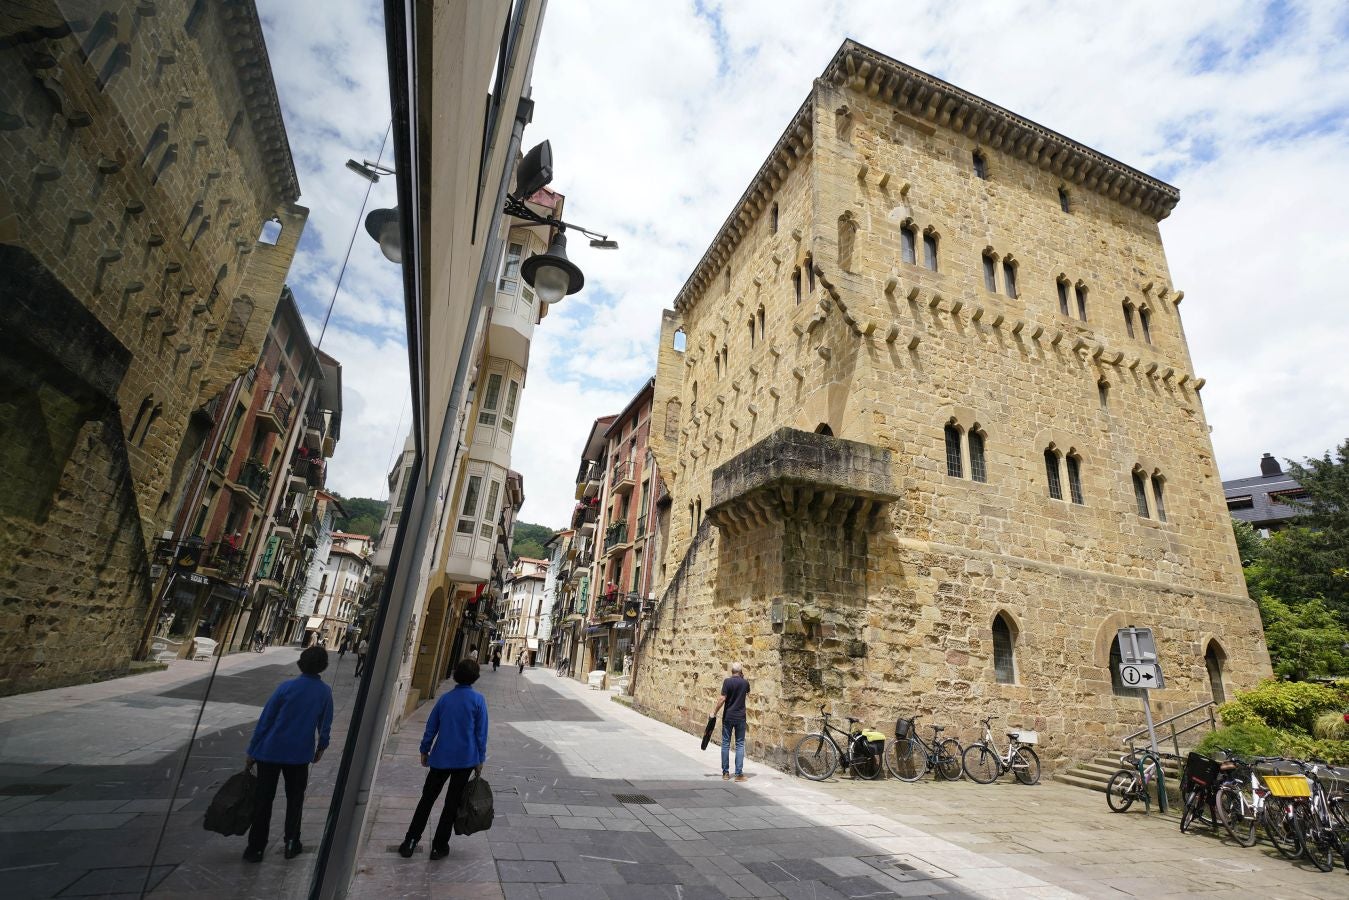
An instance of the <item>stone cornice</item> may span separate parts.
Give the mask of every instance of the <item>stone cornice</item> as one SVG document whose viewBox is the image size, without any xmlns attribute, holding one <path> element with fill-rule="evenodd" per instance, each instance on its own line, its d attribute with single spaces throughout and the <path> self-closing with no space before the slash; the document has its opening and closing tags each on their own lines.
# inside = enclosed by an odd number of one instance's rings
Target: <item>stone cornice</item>
<svg viewBox="0 0 1349 900">
<path fill-rule="evenodd" d="M 220 6 L 222 34 L 232 55 L 241 95 L 266 167 L 270 185 L 280 202 L 294 202 L 301 194 L 276 90 L 264 37 L 253 0 L 232 0 Z"/>
<path fill-rule="evenodd" d="M 915 117 L 963 134 L 992 149 L 1026 161 L 1093 192 L 1152 216 L 1156 221 L 1166 217 L 1179 201 L 1178 189 L 995 104 L 848 39 L 844 43 L 824 71 L 823 79 L 879 99 Z"/>
<path fill-rule="evenodd" d="M 790 172 L 807 154 L 813 142 L 812 91 L 792 119 L 724 223 L 676 297 L 674 306 L 681 313 L 686 310 L 691 299 L 699 294 L 711 283 L 714 276 L 724 268 L 735 248 Z"/>
</svg>

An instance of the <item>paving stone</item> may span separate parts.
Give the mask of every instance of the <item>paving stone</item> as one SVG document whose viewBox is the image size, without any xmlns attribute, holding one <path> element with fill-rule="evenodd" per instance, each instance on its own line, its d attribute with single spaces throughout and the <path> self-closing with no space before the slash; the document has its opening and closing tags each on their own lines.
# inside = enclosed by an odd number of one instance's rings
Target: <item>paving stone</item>
<svg viewBox="0 0 1349 900">
<path fill-rule="evenodd" d="M 535 884 L 562 881 L 561 873 L 553 862 L 545 861 L 515 860 L 501 860 L 496 863 L 501 882 L 526 882 Z"/>
</svg>

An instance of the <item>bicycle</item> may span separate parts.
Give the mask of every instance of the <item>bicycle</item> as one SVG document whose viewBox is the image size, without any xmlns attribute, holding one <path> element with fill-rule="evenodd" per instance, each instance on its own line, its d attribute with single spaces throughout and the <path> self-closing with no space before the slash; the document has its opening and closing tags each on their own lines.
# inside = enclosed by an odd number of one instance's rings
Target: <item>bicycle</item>
<svg viewBox="0 0 1349 900">
<path fill-rule="evenodd" d="M 1134 750 L 1120 758 L 1122 769 L 1112 776 L 1107 786 L 1107 804 L 1113 812 L 1122 813 L 1128 810 L 1134 802 L 1141 799 L 1145 805 L 1145 810 L 1150 813 L 1151 801 L 1150 787 L 1155 779 L 1160 813 L 1166 811 L 1165 777 L 1159 754 L 1145 748 Z"/>
<path fill-rule="evenodd" d="M 569 677 L 572 673 L 572 664 L 570 658 L 563 658 L 558 664 L 556 668 L 556 674 L 560 677 Z"/>
<path fill-rule="evenodd" d="M 1251 847 L 1257 842 L 1257 827 L 1261 820 L 1268 790 L 1261 781 L 1254 767 L 1267 759 L 1256 757 L 1248 762 L 1237 757 L 1230 751 L 1226 751 L 1234 767 L 1232 772 L 1222 780 L 1217 789 L 1215 803 L 1218 820 L 1231 838 L 1243 847 Z"/>
<path fill-rule="evenodd" d="M 1032 786 L 1040 781 L 1041 769 L 1038 757 L 1031 746 L 1039 738 L 1034 731 L 1006 731 L 1009 743 L 1005 753 L 998 750 L 992 736 L 991 722 L 999 717 L 988 717 L 983 719 L 983 739 L 965 748 L 962 755 L 963 770 L 975 783 L 990 784 L 1002 775 L 1010 771 L 1020 783 Z"/>
<path fill-rule="evenodd" d="M 865 731 L 855 727 L 860 719 L 846 717 L 849 727 L 848 732 L 829 723 L 830 715 L 822 704 L 820 710 L 822 731 L 809 733 L 799 740 L 791 752 L 795 773 L 810 780 L 822 781 L 832 776 L 838 768 L 850 769 L 855 777 L 873 781 L 881 775 L 884 750 L 884 737 L 881 733 Z M 842 736 L 844 740 L 842 745 L 835 739 L 834 734 Z"/>
<path fill-rule="evenodd" d="M 896 723 L 895 740 L 890 751 L 885 754 L 886 767 L 892 776 L 907 782 L 915 782 L 931 769 L 941 778 L 948 781 L 958 780 L 962 774 L 962 759 L 963 749 L 954 738 L 940 739 L 940 732 L 944 730 L 944 726 L 930 725 L 934 733 L 930 746 L 919 736 L 914 726 L 919 716 L 909 718 L 899 718 Z"/>
<path fill-rule="evenodd" d="M 1216 803 L 1217 791 L 1224 764 L 1200 753 L 1192 752 L 1188 755 L 1181 785 L 1183 807 L 1180 822 L 1180 832 L 1187 832 L 1196 820 L 1217 830 L 1219 824 Z M 1235 764 L 1228 764 L 1229 772 Z"/>
<path fill-rule="evenodd" d="M 1346 848 L 1345 839 L 1349 829 L 1349 817 L 1342 805 L 1342 798 L 1332 799 L 1322 783 L 1322 774 L 1330 768 L 1322 760 L 1313 760 L 1297 765 L 1302 771 L 1301 776 L 1272 776 L 1266 779 L 1267 783 L 1276 782 L 1280 789 L 1286 789 L 1293 805 L 1292 819 L 1294 830 L 1303 855 L 1321 871 L 1328 872 L 1334 868 L 1334 853 L 1339 852 L 1344 855 Z M 1270 790 L 1279 793 L 1274 784 L 1270 784 Z"/>
</svg>

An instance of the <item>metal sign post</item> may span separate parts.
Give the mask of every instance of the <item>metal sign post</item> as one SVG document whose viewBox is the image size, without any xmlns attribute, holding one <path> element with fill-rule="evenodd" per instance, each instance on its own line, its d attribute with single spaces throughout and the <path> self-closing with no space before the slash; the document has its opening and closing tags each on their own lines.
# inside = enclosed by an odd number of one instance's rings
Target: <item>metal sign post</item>
<svg viewBox="0 0 1349 900">
<path fill-rule="evenodd" d="M 1152 752 L 1159 753 L 1150 703 L 1150 689 L 1165 687 L 1151 629 L 1131 626 L 1117 630 L 1117 639 L 1121 654 L 1120 678 L 1129 687 L 1142 690 L 1141 698 Z"/>
</svg>

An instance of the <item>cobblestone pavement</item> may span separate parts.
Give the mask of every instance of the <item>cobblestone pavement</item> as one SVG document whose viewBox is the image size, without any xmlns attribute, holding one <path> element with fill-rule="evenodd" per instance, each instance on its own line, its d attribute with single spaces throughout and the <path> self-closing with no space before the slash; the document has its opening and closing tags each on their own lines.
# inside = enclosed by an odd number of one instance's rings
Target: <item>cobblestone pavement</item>
<svg viewBox="0 0 1349 900">
<path fill-rule="evenodd" d="M 749 762 L 747 784 L 723 783 L 716 746 L 700 752 L 696 738 L 635 713 L 600 693 L 546 671 L 503 669 L 479 681 L 493 714 L 486 776 L 495 791 L 497 819 L 489 833 L 452 839 L 450 857 L 431 863 L 424 843 L 411 861 L 395 855 L 424 778 L 415 754 L 427 710 L 420 710 L 391 741 L 378 780 L 376 811 L 353 887 L 353 897 L 546 898 L 711 898 L 715 897 L 870 898 L 918 896 L 1041 897 L 1346 897 L 1349 892 L 1344 870 L 1325 875 L 1284 861 L 1268 849 L 1243 849 L 1206 835 L 1180 835 L 1175 819 L 1139 814 L 1113 815 L 1097 793 L 1052 782 L 1036 786 L 834 781 L 816 785 Z"/>
<path fill-rule="evenodd" d="M 261 707 L 277 684 L 297 674 L 297 647 L 274 647 L 261 654 L 236 654 L 220 659 L 213 681 L 210 662 L 173 661 L 166 670 L 0 699 L 0 897 L 136 897 L 148 883 L 154 897 L 228 898 L 302 896 L 307 889 L 313 858 L 309 853 L 287 863 L 280 854 L 282 796 L 278 797 L 269 852 L 262 865 L 242 864 L 243 838 L 226 838 L 203 830 L 202 817 L 216 789 L 228 776 L 242 769 L 245 749 Z M 325 679 L 334 689 L 335 713 L 331 751 L 311 769 L 302 834 L 310 848 L 318 844 L 356 686 L 354 656 L 332 653 Z M 185 769 L 183 757 L 199 711 L 202 720 Z"/>
</svg>

